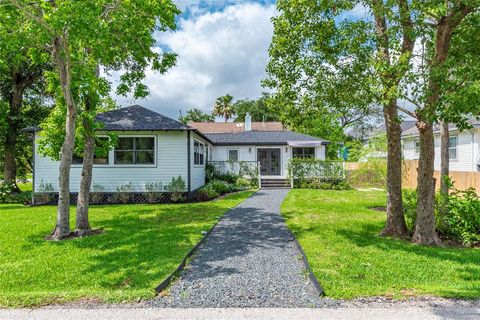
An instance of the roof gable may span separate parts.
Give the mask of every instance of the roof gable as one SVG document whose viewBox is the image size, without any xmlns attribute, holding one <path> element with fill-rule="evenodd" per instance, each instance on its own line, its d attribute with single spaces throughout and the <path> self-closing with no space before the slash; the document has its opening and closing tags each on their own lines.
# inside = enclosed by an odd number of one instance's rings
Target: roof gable
<svg viewBox="0 0 480 320">
<path fill-rule="evenodd" d="M 138 105 L 134 105 L 128 107 L 117 109 L 99 114 L 96 118 L 96 120 L 104 125 L 102 129 L 110 131 L 131 131 L 154 130 L 187 130 L 192 128 L 178 121 L 160 114 L 151 110 Z"/>
</svg>

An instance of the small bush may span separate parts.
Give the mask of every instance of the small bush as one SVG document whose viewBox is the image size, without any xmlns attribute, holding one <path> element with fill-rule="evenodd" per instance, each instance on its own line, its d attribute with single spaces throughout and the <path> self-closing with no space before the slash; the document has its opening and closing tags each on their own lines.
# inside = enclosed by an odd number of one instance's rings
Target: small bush
<svg viewBox="0 0 480 320">
<path fill-rule="evenodd" d="M 113 198 L 115 202 L 127 203 L 130 202 L 131 196 L 132 191 L 133 193 L 133 187 L 131 182 L 130 182 L 126 184 L 123 184 L 117 187 L 117 191 L 114 196 Z"/>
<path fill-rule="evenodd" d="M 235 187 L 240 190 L 244 190 L 250 188 L 252 185 L 252 181 L 248 179 L 242 178 L 237 178 L 237 180 L 235 182 Z"/>
<path fill-rule="evenodd" d="M 463 243 L 464 245 L 469 246 L 480 241 L 480 199 L 473 188 L 462 191 L 454 189 L 447 199 L 447 209 L 445 213 L 441 215 L 437 213 L 437 227 L 441 233 Z"/>
<path fill-rule="evenodd" d="M 206 184 L 195 192 L 194 196 L 194 200 L 199 201 L 206 201 L 210 200 L 219 196 L 219 193 L 215 190 L 211 184 Z"/>
<path fill-rule="evenodd" d="M 181 176 L 178 176 L 178 178 L 172 178 L 171 182 L 163 188 L 167 191 L 171 193 L 170 197 L 171 201 L 175 202 L 179 202 L 185 199 L 183 195 L 186 189 L 186 185 L 185 182 Z"/>
<path fill-rule="evenodd" d="M 148 202 L 151 203 L 155 203 L 161 200 L 162 194 L 163 186 L 162 182 L 152 182 L 145 184 L 146 196 Z"/>
<path fill-rule="evenodd" d="M 236 189 L 235 185 L 232 184 L 224 181 L 216 180 L 214 180 L 208 183 L 212 188 L 220 194 L 223 194 L 231 192 L 236 191 Z"/>
<path fill-rule="evenodd" d="M 415 224 L 416 218 L 417 193 L 415 189 L 407 189 L 402 192 L 404 210 L 406 223 L 407 223 L 407 227 L 411 230 L 413 230 Z"/>
<path fill-rule="evenodd" d="M 480 242 L 480 197 L 475 193 L 474 189 L 461 190 L 453 189 L 446 201 L 446 209 L 444 213 L 440 213 L 440 194 L 436 194 L 435 209 L 436 229 L 445 238 L 461 243 L 467 247 L 474 244 Z M 403 203 L 407 225 L 412 231 L 415 225 L 416 216 L 417 194 L 416 190 L 403 190 Z"/>
<path fill-rule="evenodd" d="M 341 180 L 326 181 L 322 179 L 312 178 L 310 179 L 304 179 L 295 183 L 295 187 L 310 189 L 334 190 L 348 190 L 352 189 L 349 184 L 345 181 Z"/>
<path fill-rule="evenodd" d="M 0 203 L 23 203 L 25 204 L 30 203 L 31 197 L 31 192 L 16 192 L 13 184 L 0 181 Z"/>
</svg>

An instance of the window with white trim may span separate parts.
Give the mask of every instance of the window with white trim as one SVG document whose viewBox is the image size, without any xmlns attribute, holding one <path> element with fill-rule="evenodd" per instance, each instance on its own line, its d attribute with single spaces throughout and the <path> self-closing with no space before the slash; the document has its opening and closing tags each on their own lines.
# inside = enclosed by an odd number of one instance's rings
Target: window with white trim
<svg viewBox="0 0 480 320">
<path fill-rule="evenodd" d="M 114 151 L 114 165 L 150 165 L 155 164 L 155 137 L 119 137 L 117 145 Z"/>
<path fill-rule="evenodd" d="M 452 160 L 457 160 L 457 147 L 458 137 L 456 136 L 450 136 L 449 139 L 449 159 Z"/>
<path fill-rule="evenodd" d="M 315 158 L 315 148 L 313 147 L 293 147 L 292 150 L 293 158 Z"/>
<path fill-rule="evenodd" d="M 238 161 L 239 157 L 238 156 L 238 149 L 229 149 L 228 152 L 228 161 Z"/>
<path fill-rule="evenodd" d="M 204 165 L 205 145 L 199 141 L 198 140 L 194 140 L 194 165 Z"/>
<path fill-rule="evenodd" d="M 419 155 L 420 153 L 420 142 L 419 140 L 415 140 L 414 143 L 414 153 L 415 155 Z"/>
</svg>

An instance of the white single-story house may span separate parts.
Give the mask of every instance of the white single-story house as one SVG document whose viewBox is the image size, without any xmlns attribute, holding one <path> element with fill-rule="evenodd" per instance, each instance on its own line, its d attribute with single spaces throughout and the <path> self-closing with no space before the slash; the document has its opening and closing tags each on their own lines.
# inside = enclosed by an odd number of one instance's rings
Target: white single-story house
<svg viewBox="0 0 480 320">
<path fill-rule="evenodd" d="M 449 143 L 450 167 L 450 171 L 459 171 L 476 172 L 480 171 L 480 121 L 476 120 L 470 120 L 472 128 L 461 132 L 454 125 L 450 125 L 450 139 Z M 402 143 L 404 160 L 415 160 L 419 159 L 420 147 L 418 130 L 415 126 L 402 133 Z M 435 170 L 440 171 L 440 152 L 441 148 L 440 131 L 440 126 L 435 126 L 435 160 L 434 164 Z"/>
<path fill-rule="evenodd" d="M 232 124 L 227 126 L 236 128 L 233 133 L 223 129 L 214 133 L 208 130 L 185 124 L 138 105 L 101 113 L 96 119 L 104 126 L 97 132 L 100 137 L 108 132 L 117 134 L 118 142 L 116 147 L 110 150 L 106 158 L 95 158 L 93 169 L 93 185 L 101 186 L 103 192 L 116 192 L 120 186 L 130 184 L 133 192 L 144 192 L 147 183 L 160 183 L 164 186 L 171 182 L 172 178 L 182 177 L 185 182 L 185 192 L 192 192 L 205 184 L 205 167 L 208 161 L 259 161 L 262 177 L 286 179 L 288 160 L 293 157 L 306 157 L 325 159 L 327 141 L 286 130 L 277 123 L 273 125 L 254 123 L 247 117 L 245 124 Z M 41 134 L 40 128 L 27 128 L 34 133 L 34 157 L 33 192 L 42 193 L 46 184 L 51 192 L 58 192 L 59 162 L 39 154 L 37 140 Z M 82 160 L 77 158 L 71 168 L 70 191 L 77 194 L 80 185 Z M 219 123 L 218 127 L 225 127 L 225 123 Z M 208 125 L 217 126 L 216 122 Z"/>
</svg>

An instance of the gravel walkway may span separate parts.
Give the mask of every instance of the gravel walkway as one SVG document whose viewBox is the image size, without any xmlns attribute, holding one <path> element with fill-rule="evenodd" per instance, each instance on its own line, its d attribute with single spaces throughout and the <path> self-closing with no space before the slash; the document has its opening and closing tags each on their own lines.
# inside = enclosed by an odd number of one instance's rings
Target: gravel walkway
<svg viewBox="0 0 480 320">
<path fill-rule="evenodd" d="M 173 284 L 166 296 L 157 298 L 148 303 L 153 307 L 314 307 L 320 305 L 320 299 L 309 278 L 299 252 L 279 212 L 281 204 L 289 190 L 285 189 L 260 190 L 235 208 L 229 211 L 217 225 L 206 241 L 200 248 L 178 281 Z"/>
</svg>

